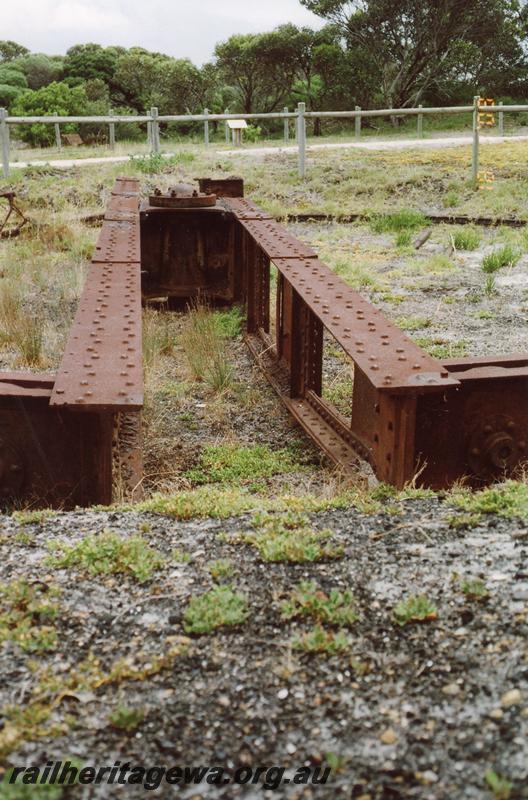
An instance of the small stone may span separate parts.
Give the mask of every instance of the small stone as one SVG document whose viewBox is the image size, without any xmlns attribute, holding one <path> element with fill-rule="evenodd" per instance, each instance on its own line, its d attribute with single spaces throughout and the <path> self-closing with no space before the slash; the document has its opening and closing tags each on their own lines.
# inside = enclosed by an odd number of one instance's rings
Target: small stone
<svg viewBox="0 0 528 800">
<path fill-rule="evenodd" d="M 501 708 L 498 708 L 494 709 L 489 712 L 489 716 L 491 719 L 498 720 L 502 719 L 504 715 L 504 713 Z"/>
<path fill-rule="evenodd" d="M 431 770 L 427 770 L 419 774 L 419 778 L 421 782 L 428 785 L 438 782 L 439 778 L 435 772 Z"/>
<path fill-rule="evenodd" d="M 392 728 L 389 728 L 383 732 L 380 736 L 380 741 L 384 744 L 389 745 L 393 745 L 397 741 L 398 737 L 396 733 Z"/>
<path fill-rule="evenodd" d="M 522 700 L 522 694 L 518 689 L 514 689 L 507 692 L 503 695 L 501 699 L 501 703 L 502 707 L 507 708 L 519 704 Z"/>
<path fill-rule="evenodd" d="M 283 688 L 278 691 L 277 696 L 279 700 L 283 700 L 287 698 L 289 694 L 289 692 L 287 688 Z"/>
<path fill-rule="evenodd" d="M 218 704 L 223 707 L 226 708 L 230 706 L 230 698 L 225 695 L 221 695 L 218 699 Z"/>
<path fill-rule="evenodd" d="M 297 750 L 296 746 L 292 742 L 288 742 L 286 746 L 286 750 L 288 754 L 293 755 Z"/>
<path fill-rule="evenodd" d="M 460 693 L 460 686 L 456 683 L 451 683 L 442 687 L 442 692 L 447 695 L 450 696 L 454 696 Z"/>
</svg>

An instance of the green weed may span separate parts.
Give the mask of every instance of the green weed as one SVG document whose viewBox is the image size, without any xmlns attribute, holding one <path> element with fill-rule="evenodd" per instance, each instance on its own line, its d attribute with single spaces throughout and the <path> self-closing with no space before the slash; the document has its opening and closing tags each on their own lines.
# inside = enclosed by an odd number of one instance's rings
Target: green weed
<svg viewBox="0 0 528 800">
<path fill-rule="evenodd" d="M 141 709 L 132 708 L 122 705 L 118 705 L 116 709 L 110 714 L 109 719 L 110 725 L 115 728 L 128 732 L 135 731 L 143 721 L 145 717 L 145 712 Z"/>
<path fill-rule="evenodd" d="M 152 548 L 140 537 L 123 538 L 115 533 L 107 530 L 99 534 L 89 535 L 73 546 L 68 546 L 64 541 L 54 545 L 53 549 L 59 553 L 48 557 L 47 562 L 50 566 L 58 568 L 73 568 L 88 572 L 91 575 L 127 574 L 132 576 L 141 583 L 150 579 L 154 571 L 163 566 L 165 560 L 162 554 Z"/>
<path fill-rule="evenodd" d="M 454 246 L 456 250 L 473 251 L 477 249 L 480 243 L 481 239 L 479 231 L 475 228 L 468 226 L 455 230 L 452 236 Z"/>
<path fill-rule="evenodd" d="M 264 561 L 302 563 L 342 557 L 343 548 L 327 542 L 331 534 L 330 530 L 319 531 L 312 528 L 307 517 L 298 513 L 291 512 L 282 515 L 256 514 L 252 521 L 253 531 L 243 535 L 242 540 L 255 546 Z"/>
<path fill-rule="evenodd" d="M 184 476 L 194 484 L 205 484 L 216 483 L 242 485 L 250 483 L 256 479 L 270 477 L 277 474 L 283 474 L 304 469 L 296 461 L 291 451 L 287 449 L 272 451 L 267 445 L 257 445 L 245 447 L 233 444 L 215 445 L 210 445 L 203 448 L 198 466 L 186 472 Z"/>
<path fill-rule="evenodd" d="M 461 590 L 468 600 L 480 602 L 487 600 L 489 596 L 489 592 L 484 582 L 477 579 L 470 579 L 462 581 L 461 585 Z"/>
<path fill-rule="evenodd" d="M 342 592 L 333 588 L 328 595 L 313 581 L 302 581 L 293 591 L 287 601 L 281 606 L 281 614 L 284 619 L 310 618 L 317 622 L 342 627 L 350 627 L 357 621 L 358 617 L 355 609 L 356 605 L 354 595 L 349 591 Z"/>
<path fill-rule="evenodd" d="M 206 567 L 214 581 L 216 581 L 232 575 L 234 571 L 234 565 L 232 561 L 228 559 L 219 559 L 217 560 L 208 562 L 207 567 Z"/>
<path fill-rule="evenodd" d="M 434 605 L 424 595 L 416 596 L 413 595 L 404 600 L 400 601 L 395 607 L 393 611 L 393 618 L 397 625 L 403 626 L 413 623 L 429 622 L 437 619 L 437 611 Z"/>
<path fill-rule="evenodd" d="M 471 514 L 493 514 L 510 519 L 519 518 L 528 521 L 528 485 L 522 482 L 510 480 L 502 484 L 489 487 L 476 492 L 465 489 L 456 489 L 446 497 L 446 501 Z"/>
<path fill-rule="evenodd" d="M 512 783 L 491 769 L 486 771 L 484 778 L 488 787 L 492 792 L 494 800 L 510 800 L 513 787 Z"/>
<path fill-rule="evenodd" d="M 249 612 L 247 606 L 246 598 L 242 595 L 234 592 L 232 586 L 217 586 L 202 595 L 191 598 L 184 615 L 184 629 L 186 633 L 203 634 L 209 633 L 221 627 L 230 627 L 239 625 L 246 621 Z"/>
<path fill-rule="evenodd" d="M 413 231 L 425 225 L 427 221 L 422 213 L 410 209 L 402 209 L 394 212 L 383 214 L 375 214 L 371 216 L 369 221 L 371 229 L 376 233 L 380 233 L 393 232 L 397 233 L 403 230 Z"/>
<path fill-rule="evenodd" d="M 493 273 L 502 268 L 515 266 L 519 261 L 522 253 L 511 245 L 507 244 L 500 248 L 495 250 L 484 257 L 482 264 L 482 268 L 485 273 Z"/>
<path fill-rule="evenodd" d="M 350 648 L 351 644 L 350 640 L 343 631 L 334 632 L 325 630 L 322 626 L 318 625 L 308 632 L 298 635 L 293 638 L 291 643 L 292 649 L 302 651 L 309 654 L 333 655 L 345 652 Z"/>
<path fill-rule="evenodd" d="M 24 652 L 52 651 L 56 648 L 57 634 L 55 629 L 51 623 L 58 616 L 60 608 L 57 602 L 61 591 L 56 587 L 49 587 L 43 583 L 28 584 L 24 579 L 0 585 L 0 597 L 3 609 L 0 615 L 0 642 L 11 641 L 18 645 Z"/>
</svg>

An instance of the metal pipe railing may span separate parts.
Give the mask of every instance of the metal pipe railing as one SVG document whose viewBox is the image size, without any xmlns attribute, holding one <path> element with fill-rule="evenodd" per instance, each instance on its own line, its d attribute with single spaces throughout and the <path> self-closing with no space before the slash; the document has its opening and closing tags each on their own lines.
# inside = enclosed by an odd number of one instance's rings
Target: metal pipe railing
<svg viewBox="0 0 528 800">
<path fill-rule="evenodd" d="M 110 126 L 111 147 L 115 146 L 115 125 L 121 123 L 147 124 L 149 145 L 152 152 L 160 153 L 159 128 L 160 123 L 181 123 L 200 122 L 204 124 L 204 140 L 207 145 L 209 138 L 209 123 L 233 120 L 284 120 L 284 140 L 288 142 L 287 123 L 291 118 L 296 120 L 296 145 L 298 149 L 298 168 L 300 177 L 304 178 L 306 170 L 306 119 L 355 119 L 355 140 L 361 137 L 361 119 L 366 118 L 418 116 L 417 131 L 418 139 L 423 136 L 423 115 L 471 113 L 473 118 L 473 142 L 472 175 L 474 182 L 478 180 L 479 128 L 478 113 L 491 114 L 497 112 L 499 116 L 500 135 L 504 133 L 504 113 L 528 112 L 528 105 L 480 104 L 480 97 L 476 97 L 472 105 L 462 106 L 397 108 L 364 110 L 358 106 L 352 111 L 306 111 L 304 103 L 299 103 L 296 111 L 290 112 L 286 110 L 264 113 L 234 113 L 210 114 L 206 108 L 202 114 L 160 115 L 154 106 L 149 114 L 120 116 L 113 114 L 102 116 L 61 116 L 57 115 L 23 116 L 9 116 L 4 108 L 0 108 L 0 144 L 4 177 L 9 175 L 9 126 L 28 124 L 55 124 L 57 147 L 60 141 L 60 124 L 106 124 Z"/>
</svg>

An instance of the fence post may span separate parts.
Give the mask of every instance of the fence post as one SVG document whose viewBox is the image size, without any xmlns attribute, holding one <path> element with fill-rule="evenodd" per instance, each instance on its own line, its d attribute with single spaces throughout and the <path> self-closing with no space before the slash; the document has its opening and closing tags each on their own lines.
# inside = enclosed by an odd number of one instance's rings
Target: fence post
<svg viewBox="0 0 528 800">
<path fill-rule="evenodd" d="M 498 117 L 499 135 L 502 136 L 504 135 L 504 112 L 500 111 L 499 113 L 498 111 Z"/>
<path fill-rule="evenodd" d="M 115 125 L 112 121 L 109 124 L 109 145 L 110 149 L 114 149 L 115 147 Z M 109 109 L 109 116 L 113 115 L 112 114 L 112 109 Z"/>
<path fill-rule="evenodd" d="M 5 108 L 0 108 L 0 134 L 2 153 L 2 159 L 3 173 L 6 178 L 9 176 L 9 135 L 8 124 L 6 123 L 7 111 Z"/>
<path fill-rule="evenodd" d="M 60 127 L 59 123 L 55 123 L 54 127 L 55 129 L 55 136 L 56 146 L 59 151 L 62 149 L 62 144 L 61 140 Z"/>
<path fill-rule="evenodd" d="M 298 105 L 298 116 L 297 120 L 298 132 L 298 169 L 300 178 L 304 178 L 306 173 L 306 128 L 305 111 L 306 107 L 305 103 L 301 102 Z"/>
<path fill-rule="evenodd" d="M 423 114 L 419 113 L 417 117 L 417 132 L 418 138 L 423 138 Z M 422 104 L 419 104 L 418 108 L 422 109 Z"/>
<path fill-rule="evenodd" d="M 209 146 L 209 121 L 206 119 L 204 122 L 204 142 L 206 147 Z M 203 112 L 204 116 L 208 117 L 209 113 L 209 109 L 205 108 Z"/>
<path fill-rule="evenodd" d="M 230 140 L 230 131 L 227 119 L 225 122 L 225 138 L 226 144 L 229 144 Z M 227 107 L 224 111 L 224 114 L 229 114 L 229 110 Z"/>
<path fill-rule="evenodd" d="M 289 118 L 287 117 L 285 118 L 284 119 L 284 142 L 287 143 L 289 142 Z M 284 107 L 283 111 L 287 114 L 289 111 L 288 107 Z"/>
<path fill-rule="evenodd" d="M 159 134 L 159 124 L 157 120 L 158 114 L 158 108 L 153 106 L 150 110 L 150 114 L 152 118 L 151 123 L 150 129 L 151 145 L 151 151 L 155 153 L 159 153 L 160 149 Z"/>
<path fill-rule="evenodd" d="M 473 133 L 472 156 L 472 180 L 474 188 L 477 188 L 478 184 L 479 162 L 479 110 L 480 96 L 474 96 L 473 123 Z"/>
<path fill-rule="evenodd" d="M 361 134 L 361 130 L 362 122 L 361 117 L 359 113 L 357 113 L 355 117 L 355 139 L 359 141 Z M 355 112 L 361 112 L 361 107 L 356 104 L 355 108 Z"/>
</svg>

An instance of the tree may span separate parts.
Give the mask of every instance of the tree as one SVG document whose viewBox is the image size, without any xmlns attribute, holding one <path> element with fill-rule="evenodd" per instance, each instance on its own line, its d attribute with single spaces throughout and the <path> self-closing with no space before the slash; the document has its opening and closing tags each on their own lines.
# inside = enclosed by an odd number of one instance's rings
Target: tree
<svg viewBox="0 0 528 800">
<path fill-rule="evenodd" d="M 388 107 L 403 107 L 418 104 L 426 93 L 434 89 L 461 67 L 461 51 L 470 44 L 486 53 L 486 58 L 513 58 L 517 61 L 521 56 L 521 41 L 523 0 L 441 0 L 352 0 L 300 0 L 305 7 L 337 25 L 350 48 L 358 48 L 366 54 L 376 72 L 380 88 L 381 101 Z"/>
<path fill-rule="evenodd" d="M 284 26 L 268 34 L 249 34 L 232 36 L 227 41 L 216 46 L 215 51 L 216 64 L 223 79 L 236 90 L 239 107 L 245 113 L 256 111 L 267 113 L 276 110 L 286 99 L 290 93 L 295 76 L 296 67 L 295 62 L 294 42 L 288 29 L 295 26 Z"/>
<path fill-rule="evenodd" d="M 12 116 L 45 116 L 56 115 L 63 116 L 82 115 L 87 113 L 87 98 L 83 87 L 72 88 L 64 82 L 54 82 L 37 90 L 25 90 L 16 99 L 11 110 Z M 54 140 L 53 126 L 49 124 L 39 123 L 30 125 L 24 125 L 20 127 L 20 137 L 31 144 L 42 146 L 50 145 Z M 67 124 L 61 127 L 66 132 L 73 132 L 77 130 L 76 125 Z"/>
<path fill-rule="evenodd" d="M 19 69 L 25 74 L 27 81 L 27 86 L 32 89 L 38 89 L 60 79 L 62 69 L 63 61 L 62 57 L 50 57 L 41 53 L 32 53 L 17 59 L 11 63 Z"/>
<path fill-rule="evenodd" d="M 106 47 L 93 43 L 74 45 L 68 50 L 64 59 L 63 72 L 64 78 L 80 78 L 84 80 L 88 80 L 100 78 L 108 84 L 112 83 L 117 64 L 118 58 L 125 52 L 123 48 L 113 47 Z"/>
<path fill-rule="evenodd" d="M 0 106 L 9 108 L 24 89 L 27 89 L 27 82 L 24 74 L 14 66 L 15 62 L 7 61 L 9 62 L 0 62 Z"/>
<path fill-rule="evenodd" d="M 10 40 L 0 40 L 0 62 L 5 61 L 11 61 L 21 56 L 28 54 L 29 50 L 22 45 Z"/>
</svg>

